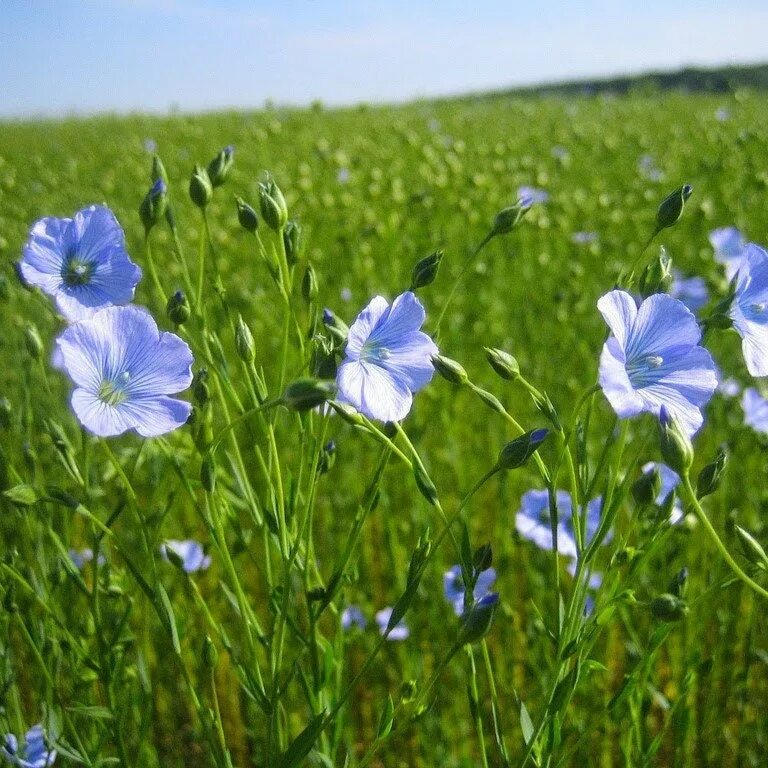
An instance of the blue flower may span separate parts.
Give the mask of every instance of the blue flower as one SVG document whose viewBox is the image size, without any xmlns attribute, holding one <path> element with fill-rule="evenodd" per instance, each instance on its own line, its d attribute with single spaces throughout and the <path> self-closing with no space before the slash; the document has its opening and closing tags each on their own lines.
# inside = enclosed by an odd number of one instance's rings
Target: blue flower
<svg viewBox="0 0 768 768">
<path fill-rule="evenodd" d="M 534 489 L 523 494 L 520 508 L 516 514 L 515 525 L 519 534 L 543 549 L 552 551 L 553 545 L 548 491 Z M 571 496 L 567 491 L 559 490 L 556 493 L 556 505 L 558 512 L 558 552 L 562 555 L 576 558 L 577 550 L 574 528 Z M 591 540 L 599 526 L 602 509 L 602 497 L 596 497 L 587 503 L 586 540 Z"/>
<path fill-rule="evenodd" d="M 187 344 L 175 335 L 167 332 L 160 333 L 155 322 L 146 310 L 131 305 L 127 307 L 111 307 L 100 311 L 91 318 L 68 327 L 57 340 L 65 370 L 76 385 L 71 401 L 74 412 L 83 426 L 98 436 L 115 436 L 132 428 L 145 438 L 162 435 L 184 425 L 192 409 L 189 403 L 168 397 L 187 388 L 191 383 L 192 354 Z"/>
<path fill-rule="evenodd" d="M 695 277 L 685 278 L 678 270 L 672 269 L 673 280 L 670 292 L 671 296 L 679 300 L 692 312 L 696 312 L 707 304 L 709 300 L 709 293 L 705 281 L 700 277 Z"/>
<path fill-rule="evenodd" d="M 714 250 L 714 254 L 717 261 L 724 265 L 727 278 L 730 280 L 739 270 L 742 264 L 746 242 L 741 232 L 736 227 L 728 226 L 715 229 L 709 233 L 709 240 Z"/>
<path fill-rule="evenodd" d="M 344 630 L 349 630 L 355 625 L 363 631 L 367 625 L 367 621 L 360 607 L 356 605 L 350 605 L 345 607 L 341 615 L 341 625 Z"/>
<path fill-rule="evenodd" d="M 123 230 L 108 207 L 93 205 L 76 213 L 72 219 L 48 217 L 40 220 L 33 225 L 19 265 L 20 274 L 26 283 L 37 287 L 54 297 L 59 312 L 69 321 L 74 322 L 91 316 L 96 311 L 107 306 L 127 304 L 133 300 L 135 288 L 142 275 L 141 269 L 131 262 L 125 249 Z"/>
<path fill-rule="evenodd" d="M 612 332 L 601 353 L 599 375 L 600 384 L 606 397 L 620 418 L 629 418 L 648 411 L 658 417 L 662 405 L 666 405 L 690 436 L 696 432 L 704 421 L 701 411 L 717 387 L 715 365 L 709 352 L 698 344 L 701 332 L 694 316 L 681 302 L 665 294 L 657 294 L 646 298 L 638 308 L 631 295 L 615 289 L 599 299 L 598 308 Z"/>
<path fill-rule="evenodd" d="M 85 567 L 85 565 L 93 560 L 93 550 L 90 548 L 84 548 L 80 550 L 70 549 L 68 554 L 75 567 L 81 570 Z M 107 562 L 104 555 L 100 553 L 98 559 L 98 564 L 102 565 Z"/>
<path fill-rule="evenodd" d="M 572 234 L 571 239 L 575 244 L 584 245 L 592 244 L 598 240 L 598 235 L 596 232 L 584 231 L 579 231 Z"/>
<path fill-rule="evenodd" d="M 0 754 L 12 765 L 21 768 L 47 768 L 55 762 L 57 754 L 55 750 L 46 745 L 43 728 L 38 724 L 27 731 L 23 746 L 19 748 L 18 739 L 12 734 L 7 734 Z"/>
<path fill-rule="evenodd" d="M 430 358 L 438 352 L 437 346 L 427 335 L 419 330 L 425 319 L 424 308 L 412 292 L 406 292 L 395 299 L 391 306 L 380 296 L 375 297 L 359 315 L 349 330 L 345 358 L 337 372 L 338 400 L 349 404 L 369 418 L 385 422 L 400 421 L 410 412 L 413 394 L 428 384 L 435 372 Z"/>
<path fill-rule="evenodd" d="M 465 590 L 460 565 L 454 565 L 443 575 L 445 598 L 453 605 L 456 616 L 460 616 L 464 611 L 464 604 Z M 473 589 L 473 597 L 476 602 L 488 594 L 497 577 L 495 569 L 491 567 L 480 573 Z"/>
<path fill-rule="evenodd" d="M 387 639 L 391 641 L 398 641 L 408 639 L 410 632 L 405 622 L 402 618 L 395 626 L 388 635 Z M 393 609 L 392 607 L 386 607 L 375 613 L 375 619 L 379 628 L 380 634 L 384 635 L 386 631 Z"/>
<path fill-rule="evenodd" d="M 750 243 L 745 246 L 743 259 L 736 280 L 735 294 L 729 312 L 734 327 L 742 338 L 742 349 L 748 371 L 753 376 L 759 377 L 768 375 L 768 253 L 760 247 Z"/>
<path fill-rule="evenodd" d="M 524 207 L 529 207 L 534 204 L 541 204 L 546 203 L 549 199 L 549 194 L 544 190 L 532 186 L 524 185 L 518 188 L 517 194 L 520 204 Z"/>
<path fill-rule="evenodd" d="M 756 389 L 752 388 L 748 388 L 744 390 L 742 398 L 742 406 L 744 413 L 744 420 L 745 424 L 757 432 L 764 434 L 768 434 L 768 400 L 762 397 Z"/>
<path fill-rule="evenodd" d="M 211 557 L 205 554 L 203 547 L 199 542 L 192 540 L 168 540 L 160 545 L 160 551 L 162 555 L 166 560 L 170 560 L 168 553 L 169 550 L 175 554 L 181 562 L 183 569 L 186 573 L 192 573 L 208 569 L 211 564 Z"/>
</svg>

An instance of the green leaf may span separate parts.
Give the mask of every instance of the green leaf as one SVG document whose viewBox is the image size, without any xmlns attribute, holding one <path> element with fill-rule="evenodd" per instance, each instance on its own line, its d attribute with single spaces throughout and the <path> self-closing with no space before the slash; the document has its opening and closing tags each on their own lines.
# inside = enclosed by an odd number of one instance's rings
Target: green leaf
<svg viewBox="0 0 768 768">
<path fill-rule="evenodd" d="M 386 704 L 379 721 L 376 738 L 378 740 L 386 737 L 391 731 L 393 723 L 394 705 L 391 695 L 388 695 Z"/>
<path fill-rule="evenodd" d="M 534 734 L 534 726 L 528 711 L 523 701 L 520 702 L 520 723 L 525 744 L 528 745 Z"/>
<path fill-rule="evenodd" d="M 295 738 L 286 751 L 279 759 L 277 764 L 279 768 L 295 768 L 310 752 L 325 723 L 325 709 L 313 718 L 303 731 Z"/>
<path fill-rule="evenodd" d="M 28 507 L 33 505 L 38 501 L 40 497 L 35 489 L 31 485 L 21 484 L 2 492 L 4 496 L 15 505 L 23 507 Z"/>
<path fill-rule="evenodd" d="M 158 583 L 157 588 L 160 599 L 160 605 L 165 613 L 167 628 L 170 633 L 174 649 L 178 655 L 181 655 L 181 650 L 174 612 L 168 595 L 162 583 Z"/>
</svg>

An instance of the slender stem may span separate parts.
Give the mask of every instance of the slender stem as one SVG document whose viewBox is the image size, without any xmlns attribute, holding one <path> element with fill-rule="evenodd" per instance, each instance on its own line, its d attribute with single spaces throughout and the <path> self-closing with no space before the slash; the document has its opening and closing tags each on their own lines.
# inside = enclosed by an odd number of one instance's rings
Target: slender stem
<svg viewBox="0 0 768 768">
<path fill-rule="evenodd" d="M 151 278 L 159 301 L 163 310 L 167 303 L 167 299 L 158 275 L 154 260 L 150 237 L 150 231 L 146 229 L 144 242 L 145 248 L 145 255 Z"/>
<path fill-rule="evenodd" d="M 764 598 L 768 599 L 768 591 L 758 584 L 746 574 L 736 562 L 724 544 L 709 520 L 700 503 L 691 484 L 689 472 L 685 471 L 682 475 L 682 483 L 686 498 L 691 505 L 697 518 L 701 523 L 726 562 L 737 577 L 753 590 Z"/>
</svg>

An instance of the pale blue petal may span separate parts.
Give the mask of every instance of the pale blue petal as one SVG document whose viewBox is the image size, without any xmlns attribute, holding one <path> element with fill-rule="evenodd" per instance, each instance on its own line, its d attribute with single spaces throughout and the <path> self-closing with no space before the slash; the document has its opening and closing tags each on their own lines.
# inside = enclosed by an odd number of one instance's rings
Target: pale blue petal
<svg viewBox="0 0 768 768">
<path fill-rule="evenodd" d="M 761 434 L 768 434 L 768 400 L 762 397 L 756 389 L 749 388 L 744 391 L 742 398 L 742 406 L 745 418 L 744 417 L 745 424 Z"/>
<path fill-rule="evenodd" d="M 426 314 L 423 306 L 413 293 L 409 291 L 402 294 L 395 299 L 387 314 L 382 315 L 372 332 L 370 336 L 370 341 L 381 347 L 391 351 L 395 350 L 421 328 L 425 320 Z"/>
<path fill-rule="evenodd" d="M 78 388 L 73 391 L 71 399 L 72 408 L 81 424 L 94 435 L 101 437 L 110 437 L 119 435 L 126 431 L 134 426 L 133 418 L 117 407 L 109 405 L 102 400 L 93 392 L 83 388 Z"/>
<path fill-rule="evenodd" d="M 628 362 L 638 356 L 659 355 L 663 357 L 666 350 L 698 344 L 701 337 L 701 332 L 695 317 L 683 303 L 665 294 L 655 294 L 644 300 L 638 310 L 636 319 L 627 343 L 624 347 Z"/>
<path fill-rule="evenodd" d="M 350 359 L 357 359 L 360 354 L 362 347 L 368 339 L 374 328 L 384 314 L 388 312 L 389 306 L 386 300 L 380 296 L 375 296 L 358 316 L 350 327 L 347 339 L 346 354 Z"/>
<path fill-rule="evenodd" d="M 78 252 L 82 257 L 96 261 L 106 252 L 124 248 L 125 240 L 123 230 L 110 209 L 101 205 L 92 205 L 77 212 L 72 218 L 73 240 L 78 243 Z"/>
<path fill-rule="evenodd" d="M 597 305 L 612 333 L 622 349 L 626 349 L 628 338 L 638 313 L 637 306 L 633 297 L 625 291 L 615 290 L 606 294 L 599 299 Z"/>
<path fill-rule="evenodd" d="M 626 370 L 624 354 L 616 338 L 611 337 L 606 341 L 601 353 L 599 369 L 599 383 L 606 397 L 616 413 L 621 418 L 629 418 L 637 415 L 644 410 L 644 402 L 632 386 Z"/>
<path fill-rule="evenodd" d="M 434 373 L 434 369 L 431 358 L 438 353 L 438 348 L 429 336 L 417 330 L 401 340 L 397 346 L 389 348 L 389 354 L 387 358 L 380 361 L 379 365 L 392 374 L 393 378 L 403 382 L 414 393 L 420 390 L 430 382 Z"/>
<path fill-rule="evenodd" d="M 488 593 L 498 577 L 495 569 L 491 567 L 487 569 L 479 574 L 476 583 L 473 593 L 475 600 L 478 600 Z"/>
<path fill-rule="evenodd" d="M 412 393 L 403 381 L 395 378 L 388 372 L 374 364 L 358 361 L 347 361 L 340 366 L 337 375 L 339 401 L 348 403 L 369 418 L 385 422 L 399 421 L 406 417 L 412 405 Z"/>
</svg>

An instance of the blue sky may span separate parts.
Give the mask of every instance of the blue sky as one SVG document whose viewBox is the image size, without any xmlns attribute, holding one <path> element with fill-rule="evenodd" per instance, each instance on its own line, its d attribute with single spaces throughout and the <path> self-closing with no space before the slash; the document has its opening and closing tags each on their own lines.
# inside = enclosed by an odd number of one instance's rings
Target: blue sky
<svg viewBox="0 0 768 768">
<path fill-rule="evenodd" d="M 514 0 L 350 2 L 320 0 L 259 2 L 243 0 L 0 0 L 0 117 L 76 112 L 145 110 L 164 111 L 174 105 L 184 110 L 261 106 L 267 97 L 279 103 L 305 104 L 316 98 L 330 104 L 397 100 L 577 77 L 675 67 L 684 64 L 746 63 L 768 59 L 768 2 L 761 0 L 725 3 L 708 0 L 584 0 L 580 2 Z"/>
</svg>

